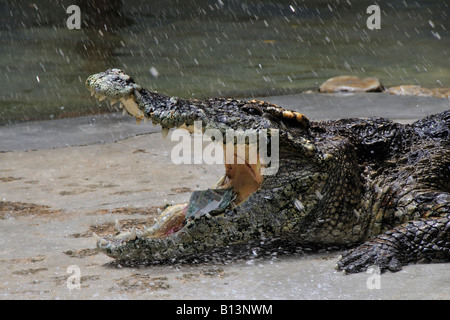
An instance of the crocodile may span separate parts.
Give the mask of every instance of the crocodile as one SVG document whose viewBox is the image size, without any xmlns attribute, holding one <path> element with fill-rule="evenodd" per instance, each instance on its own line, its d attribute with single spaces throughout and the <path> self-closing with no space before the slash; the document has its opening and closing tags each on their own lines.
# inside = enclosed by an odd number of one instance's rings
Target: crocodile
<svg viewBox="0 0 450 320">
<path fill-rule="evenodd" d="M 380 272 L 401 270 L 407 264 L 425 262 L 444 262 L 450 260 L 450 110 L 426 117 L 411 124 L 401 124 L 385 118 L 375 117 L 364 119 L 353 118 L 323 121 L 310 121 L 305 115 L 264 101 L 217 98 L 203 100 L 172 97 L 144 89 L 120 69 L 111 69 L 87 77 L 86 87 L 101 101 L 106 97 L 117 103 L 138 122 L 142 120 L 161 125 L 163 138 L 171 128 L 182 128 L 194 134 L 196 121 L 201 123 L 201 130 L 214 129 L 225 136 L 228 130 L 250 130 L 266 133 L 265 151 L 260 144 L 257 148 L 257 161 L 250 162 L 248 156 L 240 161 L 225 161 L 225 173 L 210 189 L 193 192 L 188 203 L 167 207 L 153 226 L 141 230 L 131 229 L 106 237 L 97 237 L 97 247 L 118 262 L 153 264 L 174 262 L 240 247 L 249 244 L 261 245 L 268 244 L 310 248 L 342 248 L 342 255 L 337 258 L 336 268 L 346 273 L 361 272 L 378 265 Z M 267 152 L 277 143 L 277 172 L 263 173 L 273 163 L 267 163 Z M 232 151 L 224 147 L 229 143 L 236 148 L 239 144 L 249 147 L 251 142 L 232 139 L 226 143 L 222 141 L 224 153 Z"/>
</svg>

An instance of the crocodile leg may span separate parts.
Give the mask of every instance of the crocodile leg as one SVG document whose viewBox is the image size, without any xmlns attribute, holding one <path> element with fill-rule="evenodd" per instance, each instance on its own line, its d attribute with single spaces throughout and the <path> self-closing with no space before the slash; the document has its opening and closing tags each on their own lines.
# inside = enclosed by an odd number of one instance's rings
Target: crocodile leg
<svg viewBox="0 0 450 320">
<path fill-rule="evenodd" d="M 445 177 L 449 175 L 448 155 L 443 147 L 435 152 L 426 152 L 430 143 L 419 144 L 397 162 L 410 161 L 403 172 L 396 172 L 395 168 L 387 170 L 382 174 L 374 178 L 366 195 L 366 205 L 367 211 L 371 218 L 366 236 L 367 242 L 352 250 L 346 251 L 337 265 L 339 269 L 349 273 L 362 272 L 372 265 L 378 265 L 381 270 L 400 271 L 403 265 L 414 262 L 439 261 L 450 261 L 450 195 L 447 191 L 448 187 Z M 432 166 L 433 161 L 440 161 L 443 166 Z M 420 155 L 412 158 L 419 148 Z"/>
<path fill-rule="evenodd" d="M 365 271 L 370 265 L 377 265 L 382 270 L 398 271 L 408 263 L 419 262 L 450 261 L 450 186 L 448 179 L 450 172 L 450 157 L 448 139 L 436 139 L 448 136 L 448 115 L 428 117 L 402 129 L 403 135 L 412 137 L 411 144 L 404 144 L 394 136 L 386 136 L 384 130 L 375 130 L 379 136 L 371 135 L 370 126 L 360 126 L 368 132 L 364 136 L 365 149 L 379 153 L 375 145 L 384 149 L 396 150 L 391 158 L 380 159 L 373 165 L 374 169 L 368 168 L 366 177 L 368 182 L 363 206 L 364 210 L 363 214 L 370 217 L 364 243 L 354 249 L 344 252 L 337 265 L 338 269 L 351 273 Z M 380 125 L 395 125 L 390 123 Z"/>
<path fill-rule="evenodd" d="M 351 250 L 344 252 L 337 264 L 337 268 L 348 273 L 354 273 L 364 271 L 370 266 L 375 265 L 379 267 L 382 272 L 388 270 L 395 272 L 401 270 L 403 265 L 413 262 L 441 262 L 450 260 L 450 214 L 446 214 L 448 215 L 438 218 L 421 219 L 416 221 L 411 221 L 384 233 Z"/>
</svg>

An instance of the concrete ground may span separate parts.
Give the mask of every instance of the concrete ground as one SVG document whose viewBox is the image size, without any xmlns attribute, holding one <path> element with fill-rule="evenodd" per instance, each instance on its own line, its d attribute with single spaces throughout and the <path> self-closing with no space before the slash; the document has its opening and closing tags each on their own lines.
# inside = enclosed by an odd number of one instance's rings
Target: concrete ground
<svg viewBox="0 0 450 320">
<path fill-rule="evenodd" d="M 0 128 L 0 271 L 0 299 L 349 299 L 450 299 L 450 273 L 448 264 L 425 264 L 408 266 L 398 273 L 345 275 L 333 269 L 340 252 L 325 252 L 287 256 L 257 257 L 223 263 L 208 263 L 193 265 L 156 266 L 140 268 L 117 268 L 107 264 L 113 260 L 96 250 L 92 232 L 102 235 L 113 231 L 116 218 L 124 226 L 150 224 L 157 215 L 157 208 L 166 204 L 188 201 L 191 190 L 207 188 L 224 172 L 222 166 L 197 165 L 175 165 L 170 161 L 171 148 L 177 143 L 161 139 L 160 128 L 147 125 L 135 126 L 134 119 L 116 114 L 19 124 Z M 265 100 L 305 113 L 310 119 L 330 119 L 350 117 L 384 116 L 404 122 L 409 122 L 427 115 L 449 109 L 449 100 L 433 98 L 401 97 L 379 94 L 333 95 L 303 94 L 291 96 L 265 98 Z"/>
</svg>

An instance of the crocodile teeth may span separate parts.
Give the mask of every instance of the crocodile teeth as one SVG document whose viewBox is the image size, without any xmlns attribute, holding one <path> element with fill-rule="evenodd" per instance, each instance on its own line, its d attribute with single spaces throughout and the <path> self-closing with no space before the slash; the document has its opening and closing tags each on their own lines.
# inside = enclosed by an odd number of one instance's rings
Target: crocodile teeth
<svg viewBox="0 0 450 320">
<path fill-rule="evenodd" d="M 136 118 L 136 124 L 139 125 L 142 119 L 140 118 Z"/>
<path fill-rule="evenodd" d="M 111 105 L 113 105 L 117 103 L 118 102 L 120 101 L 116 99 L 111 99 L 110 101 Z"/>
<path fill-rule="evenodd" d="M 103 101 L 106 97 L 107 96 L 99 96 L 98 99 L 99 101 Z"/>
<path fill-rule="evenodd" d="M 123 109 L 123 115 L 126 115 L 127 113 L 127 111 L 124 107 Z"/>
<path fill-rule="evenodd" d="M 135 240 L 137 236 L 136 231 L 136 230 L 137 229 L 133 228 L 130 233 L 127 239 L 127 241 L 130 240 Z"/>
<path fill-rule="evenodd" d="M 226 175 L 223 176 L 210 188 L 214 189 L 218 188 L 223 185 L 224 185 L 225 180 L 226 176 Z"/>
<path fill-rule="evenodd" d="M 167 136 L 169 132 L 169 129 L 164 127 L 162 127 L 162 132 L 161 130 L 162 134 L 162 138 L 165 139 Z"/>
<path fill-rule="evenodd" d="M 120 232 L 121 226 L 118 219 L 116 219 L 115 222 L 115 228 L 118 232 L 119 230 Z"/>
<path fill-rule="evenodd" d="M 95 233 L 93 233 L 94 238 L 99 242 L 100 242 L 101 245 L 105 245 L 109 243 L 108 242 L 106 239 L 100 237 Z"/>
<path fill-rule="evenodd" d="M 139 108 L 137 104 L 134 100 L 134 99 L 130 97 L 131 98 L 122 98 L 120 99 L 122 103 L 127 110 L 130 114 L 136 117 L 140 117 L 140 119 L 143 115 L 143 113 Z"/>
</svg>

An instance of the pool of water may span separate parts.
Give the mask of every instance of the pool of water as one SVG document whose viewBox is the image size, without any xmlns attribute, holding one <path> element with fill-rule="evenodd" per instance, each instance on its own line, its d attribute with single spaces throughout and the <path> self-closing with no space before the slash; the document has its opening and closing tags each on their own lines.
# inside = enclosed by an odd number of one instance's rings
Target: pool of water
<svg viewBox="0 0 450 320">
<path fill-rule="evenodd" d="M 378 77 L 385 86 L 404 84 L 419 84 L 426 87 L 450 86 L 450 9 L 447 1 L 377 1 L 381 11 L 381 30 L 369 30 L 365 22 L 369 16 L 365 11 L 374 1 L 310 1 L 306 0 L 274 1 L 205 0 L 195 1 L 174 0 L 142 1 L 137 0 L 117 1 L 95 0 L 21 1 L 7 0 L 0 2 L 0 124 L 22 121 L 70 117 L 115 110 L 105 102 L 98 104 L 84 87 L 84 81 L 88 75 L 113 67 L 122 68 L 144 87 L 184 98 L 192 97 L 225 96 L 243 97 L 291 94 L 317 88 L 324 81 L 333 76 L 345 74 Z M 81 30 L 69 30 L 65 23 L 70 16 L 65 10 L 72 3 L 81 8 Z"/>
</svg>

